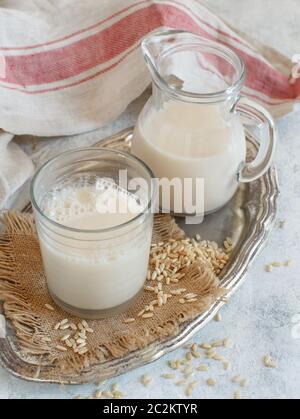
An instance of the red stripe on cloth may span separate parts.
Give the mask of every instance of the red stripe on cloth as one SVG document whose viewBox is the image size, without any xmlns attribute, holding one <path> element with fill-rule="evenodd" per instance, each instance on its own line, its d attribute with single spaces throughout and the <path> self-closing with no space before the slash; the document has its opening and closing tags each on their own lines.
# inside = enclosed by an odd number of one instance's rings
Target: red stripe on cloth
<svg viewBox="0 0 300 419">
<path fill-rule="evenodd" d="M 100 26 L 125 12 L 126 12 L 139 5 L 146 4 L 151 2 L 151 0 L 143 0 L 135 3 L 130 6 L 119 11 L 110 16 L 105 19 L 100 21 L 89 27 L 80 30 L 65 36 L 66 37 L 59 38 L 55 40 L 33 45 L 26 46 L 20 47 L 0 47 L 0 51 L 20 51 L 39 48 L 49 46 L 67 40 L 91 30 L 92 30 Z"/>
<path fill-rule="evenodd" d="M 261 97 L 258 93 L 252 92 L 254 93 L 249 93 L 248 90 L 246 94 L 244 95 L 266 105 L 267 106 L 279 106 L 287 104 L 289 102 L 293 103 L 295 101 L 292 99 L 282 99 L 280 102 L 280 100 L 275 103 L 270 100 L 268 100 L 268 98 Z"/>
<path fill-rule="evenodd" d="M 296 94 L 297 95 L 295 96 L 300 98 L 300 79 L 297 81 L 296 82 L 294 86 Z"/>
<path fill-rule="evenodd" d="M 115 68 L 121 63 L 132 53 L 140 47 L 136 46 L 130 50 L 119 60 L 115 63 L 100 71 L 90 76 L 76 82 L 72 82 L 63 86 L 56 87 L 44 89 L 37 91 L 25 91 L 18 88 L 12 87 L 6 87 L 7 89 L 17 91 L 28 94 L 32 95 L 36 94 L 45 93 L 55 92 L 56 91 L 65 89 L 70 87 L 74 87 L 94 79 L 106 73 Z"/>
<path fill-rule="evenodd" d="M 21 86 L 30 86 L 43 84 L 47 84 L 64 80 L 81 74 L 116 57 L 131 47 L 151 31 L 160 26 L 162 22 L 161 18 L 160 7 L 153 5 L 132 13 L 111 26 L 103 30 L 96 34 L 74 43 L 57 49 L 28 55 L 12 56 L 6 56 L 6 77 L 3 81 Z M 169 13 L 169 8 L 166 8 L 165 13 Z"/>
<path fill-rule="evenodd" d="M 0 78 L 3 78 L 3 80 L 6 76 L 6 63 L 5 58 L 0 55 Z"/>
<path fill-rule="evenodd" d="M 131 47 L 150 32 L 159 27 L 164 26 L 191 31 L 214 41 L 218 40 L 203 29 L 185 12 L 173 6 L 156 4 L 144 8 L 135 12 L 109 27 L 94 35 L 70 45 L 55 50 L 28 55 L 6 57 L 7 75 L 4 81 L 22 86 L 33 86 L 60 81 L 76 76 L 85 71 L 89 70 L 114 58 Z M 246 62 L 248 69 L 247 86 L 275 99 L 292 99 L 296 97 L 295 87 L 290 85 L 287 78 L 278 71 L 258 59 L 247 54 L 244 50 L 235 48 L 223 42 L 238 53 Z M 50 87 L 41 91 L 44 92 L 54 90 Z M 70 86 L 67 82 L 61 88 Z"/>
<path fill-rule="evenodd" d="M 248 73 L 246 84 L 248 87 L 258 91 L 274 99 L 296 99 L 299 95 L 289 83 L 289 79 L 274 67 L 257 58 L 253 57 L 246 52 L 246 49 L 257 52 L 240 40 L 223 31 L 219 30 L 206 22 L 192 10 L 187 6 L 184 8 L 189 11 L 189 13 L 207 27 L 221 34 L 227 38 L 238 42 L 241 46 L 240 48 L 234 47 L 231 43 L 223 41 L 201 30 L 199 25 L 195 32 L 209 39 L 219 42 L 235 51 L 245 62 L 247 67 Z M 175 3 L 179 4 L 176 0 Z"/>
</svg>

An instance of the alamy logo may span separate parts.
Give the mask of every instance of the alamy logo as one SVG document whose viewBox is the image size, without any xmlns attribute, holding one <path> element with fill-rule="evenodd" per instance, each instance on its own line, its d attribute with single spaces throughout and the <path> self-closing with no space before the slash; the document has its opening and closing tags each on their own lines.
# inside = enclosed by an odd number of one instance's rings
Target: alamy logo
<svg viewBox="0 0 300 419">
<path fill-rule="evenodd" d="M 118 179 L 108 178 L 103 178 L 96 184 L 96 188 L 98 195 L 96 206 L 98 213 L 116 213 L 125 214 L 128 212 L 135 214 L 141 212 L 142 203 L 147 201 L 147 197 L 152 196 L 158 197 L 148 210 L 154 213 L 168 213 L 185 215 L 186 223 L 192 225 L 201 224 L 204 219 L 204 213 L 205 209 L 204 202 L 205 195 L 204 191 L 205 187 L 203 178 L 174 178 L 170 179 L 166 178 L 153 178 L 150 184 L 143 178 L 129 178 L 127 170 L 119 170 L 119 174 Z"/>
<path fill-rule="evenodd" d="M 293 339 L 300 339 L 300 314 L 295 314 L 297 315 L 293 316 L 292 321 L 293 325 L 292 330 L 292 335 Z"/>
<path fill-rule="evenodd" d="M 296 80 L 300 78 L 300 54 L 295 54 L 292 59 L 292 61 L 294 64 L 294 65 L 292 69 L 291 76 L 291 84 L 293 84 L 297 81 Z"/>
</svg>

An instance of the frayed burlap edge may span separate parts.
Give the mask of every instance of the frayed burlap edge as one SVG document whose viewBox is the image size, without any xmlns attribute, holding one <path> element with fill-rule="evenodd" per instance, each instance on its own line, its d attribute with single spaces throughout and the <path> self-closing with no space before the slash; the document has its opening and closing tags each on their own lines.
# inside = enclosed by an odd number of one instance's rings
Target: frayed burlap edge
<svg viewBox="0 0 300 419">
<path fill-rule="evenodd" d="M 41 355 L 48 352 L 47 345 L 40 340 L 39 337 L 43 331 L 41 326 L 41 322 L 32 311 L 30 304 L 24 298 L 21 291 L 22 287 L 18 279 L 15 274 L 16 262 L 13 256 L 13 245 L 11 239 L 12 234 L 32 235 L 35 234 L 35 228 L 31 218 L 15 213 L 7 213 L 1 216 L 1 221 L 5 227 L 5 232 L 0 235 L 0 301 L 3 301 L 4 312 L 7 319 L 11 320 L 19 343 L 23 351 L 32 355 Z"/>
<path fill-rule="evenodd" d="M 0 236 L 0 300 L 4 302 L 4 311 L 6 318 L 11 321 L 16 335 L 21 357 L 32 356 L 45 366 L 50 364 L 54 367 L 49 372 L 49 378 L 56 378 L 62 374 L 69 374 L 86 369 L 110 359 L 115 359 L 123 357 L 134 351 L 144 348 L 157 341 L 177 334 L 182 324 L 192 320 L 209 308 L 211 304 L 224 295 L 224 290 L 219 286 L 219 282 L 208 263 L 196 263 L 187 269 L 189 277 L 201 282 L 201 296 L 196 303 L 185 305 L 179 305 L 177 317 L 164 323 L 150 327 L 146 325 L 137 333 L 133 333 L 120 336 L 117 341 L 106 342 L 105 345 L 89 351 L 84 357 L 70 352 L 61 353 L 42 340 L 47 334 L 42 319 L 33 311 L 31 305 L 22 294 L 22 285 L 16 275 L 16 262 L 13 256 L 13 246 L 12 239 L 13 235 L 36 236 L 35 224 L 32 215 L 11 212 L 3 214 L 1 222 L 5 225 L 5 230 Z M 179 240 L 185 237 L 184 233 L 177 225 L 174 219 L 166 215 L 156 215 L 153 239 L 154 243 L 167 240 L 171 238 Z"/>
</svg>

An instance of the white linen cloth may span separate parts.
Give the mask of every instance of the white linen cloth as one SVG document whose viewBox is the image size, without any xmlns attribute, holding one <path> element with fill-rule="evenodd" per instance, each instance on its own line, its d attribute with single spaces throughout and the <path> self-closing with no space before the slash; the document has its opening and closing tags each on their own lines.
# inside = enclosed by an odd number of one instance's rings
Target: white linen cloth
<svg viewBox="0 0 300 419">
<path fill-rule="evenodd" d="M 130 103 L 144 91 L 149 84 L 150 78 L 139 47 L 141 40 L 150 33 L 160 28 L 181 29 L 197 33 L 205 38 L 224 43 L 243 57 L 248 69 L 248 77 L 243 93 L 260 102 L 276 116 L 280 116 L 290 111 L 300 96 L 300 79 L 291 79 L 292 62 L 275 51 L 237 32 L 207 9 L 197 0 L 80 0 L 7 0 L 0 10 L 0 129 L 16 134 L 28 134 L 38 136 L 62 136 L 78 134 L 96 129 L 115 119 Z M 13 135 L 2 133 L 0 137 L 0 208 L 4 206 L 7 199 L 32 174 L 32 163 L 17 146 L 10 142 Z"/>
<path fill-rule="evenodd" d="M 7 199 L 33 174 L 34 168 L 32 162 L 19 146 L 12 142 L 14 135 L 4 132 L 0 130 L 0 208 L 3 208 Z"/>
</svg>

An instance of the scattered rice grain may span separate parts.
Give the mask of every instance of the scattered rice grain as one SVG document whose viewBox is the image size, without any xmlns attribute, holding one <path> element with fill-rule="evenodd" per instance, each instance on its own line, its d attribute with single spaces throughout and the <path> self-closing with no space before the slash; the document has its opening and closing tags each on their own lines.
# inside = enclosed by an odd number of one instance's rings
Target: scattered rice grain
<svg viewBox="0 0 300 419">
<path fill-rule="evenodd" d="M 152 379 L 149 375 L 146 374 L 142 376 L 141 379 L 141 383 L 146 387 L 151 383 Z"/>
<path fill-rule="evenodd" d="M 192 394 L 194 390 L 194 385 L 193 387 L 190 383 L 190 386 L 189 384 L 185 391 L 185 395 L 188 397 L 190 397 Z"/>
<path fill-rule="evenodd" d="M 243 388 L 247 387 L 249 383 L 250 382 L 246 379 L 242 379 L 240 382 L 240 386 Z"/>
<path fill-rule="evenodd" d="M 270 356 L 271 355 L 267 355 L 263 357 L 263 362 L 265 366 L 265 367 L 270 368 L 277 368 L 277 364 L 276 363 Z"/>
<path fill-rule="evenodd" d="M 216 382 L 214 379 L 210 378 L 206 381 L 206 382 L 208 386 L 213 387 L 215 387 L 217 383 Z"/>
<path fill-rule="evenodd" d="M 286 225 L 287 221 L 288 220 L 281 220 L 278 222 L 278 226 L 280 229 L 284 229 Z"/>
<path fill-rule="evenodd" d="M 142 317 L 144 319 L 148 319 L 153 317 L 155 315 L 151 312 L 149 313 L 143 314 Z"/>
<path fill-rule="evenodd" d="M 112 383 L 111 390 L 113 392 L 119 391 L 119 385 L 117 383 L 114 383 L 113 385 Z"/>
<path fill-rule="evenodd" d="M 68 338 L 65 342 L 66 345 L 70 348 L 72 348 L 73 345 L 72 344 Z"/>
<path fill-rule="evenodd" d="M 60 351 L 62 352 L 66 352 L 67 350 L 68 349 L 60 345 L 57 345 L 55 348 Z"/>
<path fill-rule="evenodd" d="M 188 361 L 192 361 L 192 359 L 193 357 L 191 352 L 187 352 L 185 356 L 186 360 Z"/>
<path fill-rule="evenodd" d="M 182 386 L 186 384 L 188 382 L 184 379 L 183 379 L 181 380 L 180 380 L 176 382 L 175 383 L 176 386 Z"/>
<path fill-rule="evenodd" d="M 175 360 L 170 360 L 168 363 L 169 367 L 174 370 L 177 370 L 179 367 L 179 361 Z"/>
<path fill-rule="evenodd" d="M 86 347 L 86 342 L 85 341 L 81 343 L 77 346 L 78 350 L 82 350 L 81 349 Z"/>
<path fill-rule="evenodd" d="M 272 273 L 273 271 L 273 266 L 271 265 L 266 265 L 265 270 L 267 271 L 265 272 Z"/>
<path fill-rule="evenodd" d="M 201 358 L 201 354 L 197 351 L 191 351 L 192 356 L 197 359 Z"/>
<path fill-rule="evenodd" d="M 156 276 L 158 276 L 157 271 L 154 271 L 152 274 L 151 279 L 154 280 L 158 277 Z"/>
<path fill-rule="evenodd" d="M 287 260 L 289 261 L 284 262 L 284 266 L 287 267 L 288 267 L 292 266 L 293 262 L 292 260 Z"/>
<path fill-rule="evenodd" d="M 60 326 L 60 330 L 63 330 L 61 331 L 66 330 L 70 328 L 70 325 L 67 323 L 65 324 Z"/>
<path fill-rule="evenodd" d="M 222 321 L 222 317 L 220 312 L 218 313 L 217 313 L 214 319 L 216 322 L 221 322 Z"/>
<path fill-rule="evenodd" d="M 133 318 L 129 318 L 125 320 L 124 321 L 125 324 L 129 324 L 135 322 L 135 319 Z"/>
<path fill-rule="evenodd" d="M 223 362 L 223 366 L 225 371 L 229 371 L 230 370 L 232 366 L 230 362 L 226 361 L 227 362 Z"/>
<path fill-rule="evenodd" d="M 202 364 L 198 366 L 197 370 L 202 372 L 206 372 L 210 369 L 209 368 L 207 365 L 203 364 Z"/>
<path fill-rule="evenodd" d="M 103 394 L 104 393 L 100 390 L 97 390 L 95 393 L 94 397 L 97 399 L 101 399 Z"/>
<path fill-rule="evenodd" d="M 106 390 L 104 391 L 103 391 L 102 395 L 104 396 L 102 397 L 109 398 L 113 398 L 113 393 L 111 391 L 107 390 Z"/>
<path fill-rule="evenodd" d="M 200 345 L 200 349 L 201 348 L 205 350 L 209 350 L 213 348 L 212 347 L 210 344 L 204 343 Z"/>
<path fill-rule="evenodd" d="M 54 307 L 53 307 L 49 304 L 45 304 L 45 308 L 49 310 L 50 311 L 55 311 Z"/>
<path fill-rule="evenodd" d="M 191 350 L 195 352 L 196 352 L 198 348 L 198 346 L 195 342 L 193 345 L 192 343 Z"/>
<path fill-rule="evenodd" d="M 162 374 L 161 377 L 165 379 L 174 379 L 175 377 L 175 375 L 174 374 L 170 374 L 166 373 L 168 374 Z"/>
<path fill-rule="evenodd" d="M 113 394 L 113 398 L 116 399 L 122 399 L 123 397 L 123 393 L 120 391 L 114 391 Z"/>
<path fill-rule="evenodd" d="M 81 348 L 78 350 L 78 354 L 80 355 L 83 355 L 87 353 L 88 351 L 88 349 L 84 347 L 85 348 Z"/>
<path fill-rule="evenodd" d="M 218 354 L 214 354 L 212 358 L 213 360 L 221 362 L 225 362 L 225 358 L 222 356 Z"/>
<path fill-rule="evenodd" d="M 198 295 L 198 294 L 193 293 L 189 293 L 185 295 L 184 298 L 188 300 L 196 298 Z"/>
<path fill-rule="evenodd" d="M 189 365 L 185 367 L 182 372 L 185 374 L 189 374 L 193 372 L 194 370 L 193 366 Z"/>
<path fill-rule="evenodd" d="M 271 266 L 276 267 L 281 267 L 282 265 L 282 263 L 280 262 L 272 262 Z"/>
<path fill-rule="evenodd" d="M 214 348 L 220 348 L 224 346 L 224 340 L 219 340 L 214 342 L 213 341 L 212 346 Z"/>
</svg>

